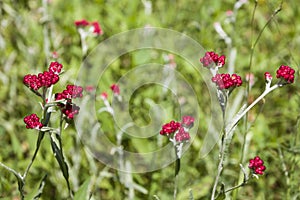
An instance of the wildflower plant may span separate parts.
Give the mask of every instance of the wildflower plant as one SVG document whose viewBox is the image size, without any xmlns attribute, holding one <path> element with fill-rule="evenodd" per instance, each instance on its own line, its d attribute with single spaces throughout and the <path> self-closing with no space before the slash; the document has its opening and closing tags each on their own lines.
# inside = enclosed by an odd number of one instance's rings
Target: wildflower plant
<svg viewBox="0 0 300 200">
<path fill-rule="evenodd" d="M 243 82 L 240 76 L 236 74 L 219 74 L 218 71 L 221 65 L 223 67 L 223 62 L 219 62 L 219 58 L 217 53 L 211 51 L 206 53 L 200 60 L 204 67 L 208 67 L 212 74 L 212 82 L 216 84 L 217 95 L 222 112 L 224 126 L 223 130 L 221 134 L 221 142 L 219 155 L 219 159 L 218 170 L 213 187 L 211 199 L 213 200 L 219 197 L 223 199 L 226 193 L 233 190 L 245 185 L 248 181 L 249 177 L 246 173 L 242 165 L 240 165 L 242 170 L 244 174 L 244 179 L 242 183 L 238 185 L 226 190 L 222 184 L 221 190 L 217 193 L 217 187 L 219 184 L 219 180 L 221 175 L 224 168 L 224 164 L 225 156 L 233 137 L 235 128 L 244 115 L 261 100 L 268 94 L 275 89 L 294 82 L 294 78 L 295 70 L 288 66 L 281 65 L 276 72 L 276 78 L 279 80 L 272 86 L 272 76 L 269 72 L 265 72 L 264 75 L 266 85 L 265 90 L 259 97 L 246 107 L 242 107 L 238 113 L 231 119 L 226 120 L 226 108 L 228 99 L 232 91 L 237 87 L 241 86 Z M 257 156 L 249 161 L 249 168 L 253 170 L 253 175 L 257 174 L 262 175 L 266 169 L 263 160 L 261 160 L 259 156 Z M 222 61 L 226 58 L 222 56 Z"/>
</svg>

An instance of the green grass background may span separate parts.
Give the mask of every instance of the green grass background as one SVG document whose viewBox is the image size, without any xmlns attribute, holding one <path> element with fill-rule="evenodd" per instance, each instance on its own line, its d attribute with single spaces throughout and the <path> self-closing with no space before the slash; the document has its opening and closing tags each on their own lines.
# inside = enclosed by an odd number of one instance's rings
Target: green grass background
<svg viewBox="0 0 300 200">
<path fill-rule="evenodd" d="M 218 21 L 232 39 L 232 45 L 238 51 L 235 63 L 235 72 L 242 76 L 243 81 L 249 71 L 255 75 L 255 83 L 248 97 L 250 102 L 264 90 L 263 72 L 268 71 L 274 74 L 277 68 L 282 64 L 292 66 L 296 71 L 295 83 L 276 90 L 265 98 L 265 104 L 262 111 L 249 131 L 252 136 L 246 158 L 248 160 L 258 154 L 264 159 L 267 167 L 265 175 L 256 180 L 251 180 L 248 185 L 240 189 L 236 199 L 300 199 L 299 176 L 300 153 L 299 140 L 300 100 L 299 91 L 300 87 L 298 78 L 300 57 L 300 12 L 297 0 L 284 0 L 282 10 L 264 31 L 254 51 L 252 67 L 249 69 L 252 40 L 251 34 L 255 40 L 268 19 L 279 6 L 280 0 L 259 0 L 252 26 L 251 19 L 255 3 L 250 0 L 238 10 L 235 24 L 226 24 L 226 10 L 233 10 L 234 0 L 211 0 L 152 0 L 152 15 L 146 15 L 142 0 L 93 0 L 82 1 L 78 0 L 68 1 L 50 0 L 48 6 L 48 15 L 43 18 L 43 7 L 41 1 L 0 0 L 0 145 L 0 161 L 20 172 L 24 172 L 34 151 L 37 135 L 37 131 L 24 129 L 23 117 L 33 112 L 41 114 L 39 100 L 22 83 L 23 75 L 30 73 L 36 73 L 46 70 L 48 62 L 44 49 L 44 27 L 49 30 L 50 51 L 57 51 L 59 55 L 58 61 L 62 63 L 65 71 L 55 89 L 57 93 L 68 83 L 73 83 L 82 60 L 82 56 L 79 36 L 74 25 L 75 20 L 85 19 L 99 22 L 104 32 L 102 36 L 88 39 L 89 49 L 93 49 L 100 42 L 120 32 L 150 25 L 155 27 L 168 28 L 186 34 L 201 44 L 205 49 L 228 55 L 230 50 L 214 29 L 213 24 Z M 209 111 L 205 106 L 210 100 L 202 81 L 193 72 L 186 69 L 187 63 L 179 57 L 175 57 L 179 71 L 187 78 L 201 99 L 198 135 L 187 152 L 183 157 L 181 166 L 178 199 L 187 199 L 191 188 L 195 199 L 209 199 L 216 172 L 218 157 L 217 145 L 210 154 L 204 158 L 199 158 L 199 151 L 207 126 L 205 117 Z M 88 157 L 82 145 L 78 142 L 75 128 L 71 125 L 63 134 L 64 152 L 70 167 L 70 179 L 75 191 L 82 185 L 90 183 L 93 199 L 126 199 L 128 191 L 122 183 L 116 170 L 108 169 L 101 163 Z M 67 187 L 51 150 L 48 138 L 43 141 L 40 151 L 28 177 L 25 188 L 28 199 L 35 193 L 44 174 L 49 174 L 41 199 L 68 199 Z M 142 174 L 133 174 L 133 180 L 148 191 L 147 195 L 135 190 L 135 199 L 154 199 L 152 195 L 156 195 L 161 199 L 171 199 L 173 194 L 173 180 L 174 164 L 156 171 Z M 245 129 L 242 121 L 237 130 L 226 161 L 226 165 L 221 180 L 228 187 L 236 185 L 238 178 L 241 149 Z M 128 70 L 139 64 L 147 61 L 146 55 L 129 54 L 119 58 L 113 65 L 109 73 L 107 81 L 100 85 L 98 92 L 105 90 Z M 147 115 L 149 109 L 142 99 L 149 98 L 157 101 L 161 98 L 153 89 L 145 87 L 131 101 L 131 113 L 136 122 L 141 124 L 149 122 Z M 14 175 L 0 168 L 0 199 L 18 199 L 17 182 Z M 142 151 L 142 147 L 154 148 L 149 144 L 140 144 L 125 137 L 124 144 L 126 148 Z M 109 132 L 113 129 L 112 119 L 106 116 L 98 115 L 104 129 Z M 162 103 L 167 111 L 173 112 L 174 106 L 171 97 L 166 97 Z M 249 114 L 250 122 L 258 115 L 260 107 L 256 106 Z M 91 182 L 95 176 L 99 177 L 104 168 L 108 175 Z M 162 63 L 162 52 L 158 52 L 153 59 Z M 134 106 L 142 105 L 143 109 L 135 110 Z M 81 155 L 80 160 L 76 159 L 73 155 Z M 235 91 L 232 99 L 239 92 Z M 222 72 L 227 72 L 225 67 Z M 78 169 L 74 170 L 75 165 Z"/>
</svg>

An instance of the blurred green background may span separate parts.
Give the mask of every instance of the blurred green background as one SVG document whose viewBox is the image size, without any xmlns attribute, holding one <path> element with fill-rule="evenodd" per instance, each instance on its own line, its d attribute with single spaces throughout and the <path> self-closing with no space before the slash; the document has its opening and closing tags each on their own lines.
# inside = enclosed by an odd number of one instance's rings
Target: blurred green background
<svg viewBox="0 0 300 200">
<path fill-rule="evenodd" d="M 87 39 L 90 51 L 103 40 L 123 31 L 149 26 L 167 28 L 186 34 L 198 42 L 207 50 L 227 55 L 227 63 L 233 62 L 230 69 L 239 74 L 246 84 L 246 74 L 250 73 L 254 74 L 254 84 L 248 95 L 238 91 L 245 91 L 246 85 L 233 92 L 230 103 L 239 98 L 239 105 L 247 99 L 251 103 L 265 88 L 263 73 L 268 70 L 273 76 L 280 65 L 289 65 L 296 70 L 295 83 L 276 90 L 264 99 L 265 104 L 255 107 L 248 115 L 248 125 L 256 119 L 249 130 L 245 128 L 245 121 L 240 122 L 226 160 L 226 165 L 221 180 L 227 188 L 235 185 L 239 177 L 239 166 L 244 135 L 248 132 L 248 145 L 243 164 L 247 167 L 247 160 L 258 154 L 265 160 L 266 173 L 257 180 L 252 180 L 235 195 L 236 199 L 300 199 L 299 177 L 300 151 L 299 141 L 300 101 L 299 91 L 300 33 L 300 12 L 297 0 L 289 0 L 283 1 L 282 9 L 265 29 L 254 50 L 251 69 L 249 68 L 251 47 L 266 23 L 281 3 L 276 0 L 258 0 L 254 21 L 251 20 L 255 1 L 250 0 L 235 12 L 234 19 L 228 15 L 228 10 L 234 10 L 235 0 L 166 0 L 162 1 L 156 0 L 85 0 L 62 1 L 56 0 L 29 1 L 23 0 L 0 0 L 0 125 L 0 161 L 23 174 L 35 149 L 37 131 L 24 129 L 23 117 L 31 113 L 42 114 L 38 100 L 22 83 L 23 76 L 29 73 L 33 74 L 46 70 L 51 57 L 51 52 L 58 52 L 58 61 L 62 63 L 65 71 L 55 88 L 55 92 L 61 91 L 67 83 L 73 83 L 83 58 L 80 43 L 80 38 L 73 21 L 82 19 L 99 22 L 104 32 L 102 36 Z M 178 199 L 188 199 L 190 188 L 195 199 L 209 199 L 216 172 L 218 157 L 218 146 L 204 158 L 200 158 L 199 152 L 207 126 L 205 117 L 209 111 L 210 95 L 204 95 L 206 90 L 202 79 L 186 68 L 187 64 L 181 57 L 174 56 L 178 71 L 187 78 L 201 100 L 198 135 L 182 159 L 179 184 Z M 74 126 L 70 125 L 63 133 L 64 152 L 70 168 L 70 181 L 75 192 L 89 184 L 93 199 L 129 199 L 129 191 L 122 182 L 120 173 L 91 158 L 78 140 Z M 48 174 L 45 187 L 41 199 L 68 199 L 67 187 L 51 150 L 48 138 L 43 141 L 40 151 L 27 179 L 25 189 L 28 199 L 35 193 L 43 176 Z M 160 199 L 172 199 L 174 164 L 154 172 L 132 175 L 133 181 L 144 189 L 134 191 L 134 199 L 154 199 L 153 195 L 157 195 Z M 136 61 L 137 58 L 144 59 L 143 55 L 137 56 L 133 53 L 120 57 L 114 64 L 109 73 L 107 81 L 100 85 L 97 94 L 105 90 L 109 92 L 109 86 L 130 69 L 148 60 Z M 131 101 L 131 113 L 137 124 L 149 123 L 147 116 L 149 109 L 142 100 L 149 97 L 155 102 L 161 99 L 155 88 L 144 87 Z M 19 199 L 17 184 L 15 176 L 0 167 L 0 199 Z M 111 132 L 114 126 L 111 118 L 103 114 L 98 116 L 103 125 L 104 131 Z M 231 40 L 230 45 L 223 40 L 214 28 L 215 22 L 219 22 Z M 166 110 L 173 111 L 177 106 L 168 95 L 161 101 Z M 141 144 L 128 142 L 128 138 L 124 138 L 124 148 L 139 150 Z M 164 65 L 163 56 L 169 52 L 157 52 L 153 59 Z M 134 106 L 142 105 L 143 109 L 135 110 Z M 221 72 L 226 73 L 228 63 Z M 236 51 L 236 58 L 229 55 Z"/>
</svg>

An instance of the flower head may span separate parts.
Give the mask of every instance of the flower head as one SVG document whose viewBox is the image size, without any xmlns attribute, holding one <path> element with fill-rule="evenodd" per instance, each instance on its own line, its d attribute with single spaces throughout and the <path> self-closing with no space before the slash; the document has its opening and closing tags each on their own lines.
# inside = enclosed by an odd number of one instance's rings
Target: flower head
<svg viewBox="0 0 300 200">
<path fill-rule="evenodd" d="M 44 126 L 43 125 L 39 120 L 40 120 L 38 116 L 36 114 L 32 114 L 27 116 L 24 118 L 24 123 L 26 124 L 26 128 L 29 129 L 40 129 Z"/>
<path fill-rule="evenodd" d="M 48 69 L 49 71 L 55 73 L 55 74 L 59 74 L 60 73 L 62 68 L 63 68 L 63 65 L 58 62 L 54 61 L 56 62 L 51 62 Z"/>
<path fill-rule="evenodd" d="M 200 58 L 200 62 L 202 63 L 204 67 L 208 67 L 208 68 L 212 67 L 212 65 L 213 63 L 217 65 L 219 67 L 221 67 L 226 64 L 225 63 L 226 57 L 224 55 L 218 56 L 218 54 L 212 51 L 210 52 L 206 52 L 204 56 L 205 57 Z"/>
<path fill-rule="evenodd" d="M 82 20 L 78 20 L 74 22 L 75 26 L 78 27 L 85 27 L 89 25 L 89 22 L 87 20 L 83 19 Z"/>
<path fill-rule="evenodd" d="M 42 73 L 37 74 L 39 75 L 33 75 L 29 74 L 25 75 L 23 79 L 23 83 L 28 87 L 32 89 L 37 91 L 38 89 L 42 87 L 46 87 L 48 88 L 52 85 L 53 85 L 59 81 L 59 76 L 51 71 L 45 71 Z"/>
<path fill-rule="evenodd" d="M 163 125 L 161 130 L 160 133 L 162 135 L 169 135 L 174 133 L 178 130 L 181 125 L 179 122 L 176 122 L 174 120 L 170 121 L 170 122 Z"/>
<path fill-rule="evenodd" d="M 67 85 L 66 89 L 62 92 L 60 93 L 56 93 L 55 95 L 55 99 L 57 100 L 66 99 L 70 99 L 81 98 L 83 96 L 82 91 L 83 93 L 83 88 L 81 86 L 71 85 Z"/>
<path fill-rule="evenodd" d="M 91 93 L 92 92 L 95 90 L 95 87 L 91 85 L 87 85 L 85 88 L 86 91 Z"/>
<path fill-rule="evenodd" d="M 97 35 L 102 35 L 103 34 L 103 30 L 101 28 L 100 24 L 97 22 L 93 22 L 91 23 L 93 30 L 92 28 L 94 34 L 95 33 Z"/>
<path fill-rule="evenodd" d="M 107 100 L 108 96 L 109 95 L 105 92 L 102 92 L 100 96 L 102 100 Z"/>
<path fill-rule="evenodd" d="M 287 84 L 292 83 L 294 82 L 294 78 L 295 70 L 288 66 L 281 65 L 277 71 L 276 74 L 277 74 L 276 77 L 285 80 Z"/>
<path fill-rule="evenodd" d="M 120 95 L 120 89 L 118 85 L 116 84 L 112 84 L 110 87 L 114 94 L 115 95 Z"/>
<path fill-rule="evenodd" d="M 62 109 L 62 113 L 69 119 L 73 119 L 75 115 L 77 115 L 79 113 L 80 107 L 73 103 L 74 104 L 67 103 Z"/>
<path fill-rule="evenodd" d="M 193 127 L 194 123 L 194 118 L 190 116 L 183 116 L 182 120 L 181 125 L 187 128 L 189 128 Z"/>
<path fill-rule="evenodd" d="M 232 88 L 241 86 L 242 84 L 242 82 L 241 77 L 236 74 L 232 74 L 230 77 L 230 74 L 217 74 L 212 78 L 212 82 L 214 82 L 220 90 Z"/>
<path fill-rule="evenodd" d="M 176 143 L 177 142 L 181 142 L 190 140 L 190 136 L 188 132 L 187 133 L 183 127 L 179 127 L 178 131 L 175 136 Z"/>
<path fill-rule="evenodd" d="M 254 158 L 249 160 L 249 164 L 248 167 L 253 170 L 253 173 L 256 174 L 263 175 L 263 174 L 266 169 L 266 167 L 264 165 L 264 161 L 258 156 L 257 156 Z"/>
</svg>

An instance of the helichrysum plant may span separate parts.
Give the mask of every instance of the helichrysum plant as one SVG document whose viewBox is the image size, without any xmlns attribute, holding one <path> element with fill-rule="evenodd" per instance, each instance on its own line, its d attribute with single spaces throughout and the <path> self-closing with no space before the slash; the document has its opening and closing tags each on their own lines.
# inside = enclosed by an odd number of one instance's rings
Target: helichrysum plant
<svg viewBox="0 0 300 200">
<path fill-rule="evenodd" d="M 276 78 L 278 79 L 276 83 L 272 86 L 272 81 L 273 77 L 269 72 L 265 72 L 264 75 L 266 86 L 264 92 L 251 104 L 246 107 L 242 107 L 238 113 L 231 119 L 226 119 L 226 112 L 228 99 L 233 90 L 238 87 L 242 85 L 243 82 L 240 76 L 236 74 L 220 74 L 218 70 L 225 65 L 226 56 L 222 55 L 220 56 L 216 53 L 212 51 L 206 53 L 200 60 L 203 66 L 211 71 L 212 76 L 211 81 L 215 83 L 217 96 L 221 107 L 223 118 L 223 129 L 221 135 L 221 141 L 219 153 L 219 162 L 216 176 L 213 187 L 211 196 L 211 200 L 220 199 L 225 199 L 225 195 L 226 193 L 243 186 L 248 182 L 249 178 L 253 177 L 257 177 L 257 175 L 263 175 L 266 168 L 262 159 L 258 155 L 254 158 L 249 160 L 249 164 L 248 166 L 251 171 L 250 176 L 246 173 L 246 171 L 241 163 L 240 165 L 241 169 L 244 175 L 244 179 L 242 183 L 227 189 L 223 183 L 221 186 L 218 192 L 218 187 L 220 184 L 220 178 L 222 174 L 224 167 L 224 161 L 226 156 L 234 134 L 234 130 L 237 125 L 244 115 L 268 94 L 272 91 L 285 85 L 290 84 L 294 82 L 295 74 L 295 70 L 288 66 L 281 65 L 276 72 Z"/>
</svg>

